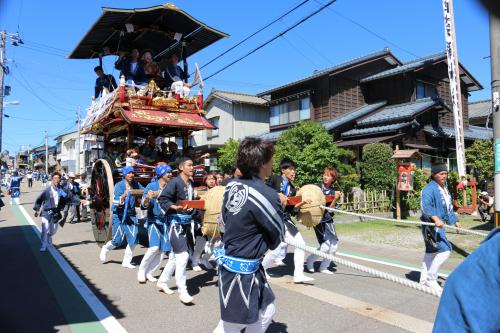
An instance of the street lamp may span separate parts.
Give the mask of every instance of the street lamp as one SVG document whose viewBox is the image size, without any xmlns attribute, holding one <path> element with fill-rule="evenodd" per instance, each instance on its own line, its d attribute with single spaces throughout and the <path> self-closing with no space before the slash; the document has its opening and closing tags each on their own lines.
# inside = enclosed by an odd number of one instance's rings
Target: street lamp
<svg viewBox="0 0 500 333">
<path fill-rule="evenodd" d="M 12 106 L 16 106 L 21 104 L 20 101 L 8 101 L 3 103 L 3 107 Z"/>
</svg>

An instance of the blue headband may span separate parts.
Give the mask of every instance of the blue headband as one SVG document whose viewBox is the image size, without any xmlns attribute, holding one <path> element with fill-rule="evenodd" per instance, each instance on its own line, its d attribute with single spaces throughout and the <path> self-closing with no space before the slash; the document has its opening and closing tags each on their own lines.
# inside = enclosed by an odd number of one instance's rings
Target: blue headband
<svg viewBox="0 0 500 333">
<path fill-rule="evenodd" d="M 172 172 L 172 168 L 169 165 L 165 164 L 160 164 L 155 167 L 155 172 L 157 180 L 158 179 L 164 176 L 165 174 L 170 173 Z"/>
<path fill-rule="evenodd" d="M 135 172 L 134 168 L 130 166 L 125 166 L 127 167 L 122 168 L 122 176 L 124 179 L 126 175 L 130 173 L 135 173 Z"/>
</svg>

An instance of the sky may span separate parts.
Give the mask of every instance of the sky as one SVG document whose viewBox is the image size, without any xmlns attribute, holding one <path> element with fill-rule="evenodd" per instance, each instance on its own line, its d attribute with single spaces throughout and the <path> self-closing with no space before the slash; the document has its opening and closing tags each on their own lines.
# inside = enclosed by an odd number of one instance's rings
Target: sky
<svg viewBox="0 0 500 333">
<path fill-rule="evenodd" d="M 35 147 L 43 143 L 45 129 L 49 134 L 49 145 L 55 144 L 54 138 L 58 135 L 76 129 L 76 114 L 79 109 L 83 117 L 93 94 L 95 79 L 94 69 L 99 60 L 71 60 L 66 58 L 100 15 L 102 7 L 130 8 L 160 5 L 160 1 L 140 0 L 74 1 L 0 0 L 0 29 L 12 33 L 18 32 L 25 45 L 19 46 L 7 45 L 6 54 L 10 74 L 5 77 L 5 84 L 12 87 L 11 95 L 4 98 L 7 105 L 3 112 L 11 117 L 3 120 L 3 149 L 12 153 L 28 145 Z M 310 75 L 316 70 L 323 69 L 388 47 L 402 62 L 444 51 L 444 34 L 442 10 L 442 1 L 436 0 L 339 0 L 304 23 L 247 58 L 206 81 L 204 89 L 205 98 L 212 88 L 254 94 Z M 280 16 L 304 0 L 231 1 L 177 0 L 174 4 L 199 20 L 230 35 L 192 56 L 188 61 L 191 67 L 195 62 L 201 66 L 257 30 Z M 470 101 L 490 98 L 489 20 L 487 13 L 476 0 L 454 1 L 458 52 L 460 61 L 485 88 L 470 95 Z M 310 0 L 295 11 L 232 51 L 227 53 L 202 70 L 202 76 L 206 77 L 273 37 L 328 2 L 327 0 Z M 105 57 L 104 71 L 118 76 L 112 65 L 116 58 Z M 19 105 L 8 104 L 19 100 Z"/>
</svg>

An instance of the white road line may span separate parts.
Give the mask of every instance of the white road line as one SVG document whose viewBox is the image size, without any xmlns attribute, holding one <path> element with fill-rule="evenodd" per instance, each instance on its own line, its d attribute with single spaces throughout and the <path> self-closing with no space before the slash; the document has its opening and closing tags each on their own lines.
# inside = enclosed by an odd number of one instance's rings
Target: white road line
<svg viewBox="0 0 500 333">
<path fill-rule="evenodd" d="M 398 264 L 381 260 L 373 259 L 360 256 L 343 253 L 341 252 L 343 251 L 339 251 L 335 254 L 342 257 L 343 257 L 355 259 L 379 264 L 393 267 L 405 269 L 414 271 L 419 269 L 416 267 L 406 265 Z M 438 273 L 438 276 L 445 278 L 448 278 L 448 274 L 442 273 Z"/>
<path fill-rule="evenodd" d="M 117 333 L 126 333 L 126 330 L 101 302 L 83 281 L 77 273 L 73 269 L 60 253 L 58 250 L 53 247 L 48 247 L 48 250 L 75 288 L 86 302 L 90 308 L 98 318 L 101 324 L 108 332 Z M 30 225 L 32 226 L 36 234 L 40 239 L 40 230 L 38 226 L 26 211 L 23 206 L 19 205 L 18 206 Z"/>
<path fill-rule="evenodd" d="M 365 302 L 343 295 L 313 286 L 304 284 L 295 284 L 286 278 L 273 278 L 268 281 L 283 288 L 293 291 L 329 304 L 390 325 L 415 333 L 427 333 L 432 331 L 433 323 L 404 314 L 373 304 Z"/>
</svg>

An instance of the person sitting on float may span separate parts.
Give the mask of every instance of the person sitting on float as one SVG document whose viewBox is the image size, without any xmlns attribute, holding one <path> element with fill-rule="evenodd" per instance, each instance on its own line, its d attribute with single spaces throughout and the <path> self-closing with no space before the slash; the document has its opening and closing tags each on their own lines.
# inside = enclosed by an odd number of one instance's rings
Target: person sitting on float
<svg viewBox="0 0 500 333">
<path fill-rule="evenodd" d="M 118 59 L 115 64 L 115 68 L 121 71 L 120 76 L 124 75 L 128 85 L 129 84 L 134 85 L 140 85 L 140 86 L 148 84 L 143 62 L 139 60 L 140 54 L 138 49 L 133 49 L 130 53 L 130 57 L 125 57 L 125 53 L 121 53 Z"/>
<path fill-rule="evenodd" d="M 183 98 L 189 96 L 191 85 L 182 81 L 187 78 L 186 74 L 183 71 L 178 64 L 179 60 L 179 56 L 175 53 L 170 56 L 169 60 L 169 64 L 167 66 L 165 73 L 165 79 L 167 83 L 168 88 L 168 83 L 172 83 L 170 85 L 172 93 L 178 95 Z"/>
</svg>

